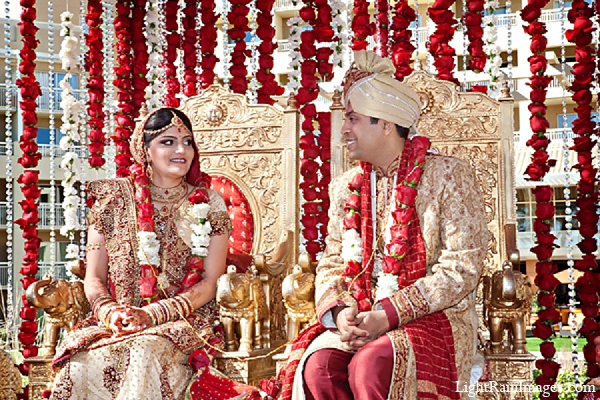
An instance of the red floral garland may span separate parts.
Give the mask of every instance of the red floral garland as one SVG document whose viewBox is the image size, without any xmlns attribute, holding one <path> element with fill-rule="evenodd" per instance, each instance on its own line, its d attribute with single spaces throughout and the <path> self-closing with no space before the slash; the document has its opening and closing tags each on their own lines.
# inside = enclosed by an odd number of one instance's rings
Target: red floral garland
<svg viewBox="0 0 600 400">
<path fill-rule="evenodd" d="M 280 95 L 284 93 L 285 89 L 279 85 L 272 71 L 274 64 L 273 55 L 273 51 L 277 48 L 277 44 L 273 40 L 276 32 L 272 22 L 272 10 L 276 0 L 257 0 L 256 2 L 258 27 L 255 33 L 261 42 L 257 49 L 259 54 L 258 59 L 259 68 L 256 74 L 256 78 L 260 82 L 260 86 L 257 91 L 257 103 L 273 105 L 275 101 L 271 96 Z"/>
<path fill-rule="evenodd" d="M 196 46 L 198 38 L 196 28 L 197 0 L 185 0 L 183 24 L 184 33 L 183 34 L 183 44 L 184 82 L 183 92 L 186 96 L 190 97 L 197 94 L 196 85 L 197 79 L 197 75 L 195 70 L 197 62 L 197 55 Z"/>
<path fill-rule="evenodd" d="M 378 52 L 380 56 L 384 57 L 388 57 L 388 49 L 389 27 L 389 4 L 387 0 L 375 0 L 375 11 L 376 9 L 375 17 L 376 25 L 375 38 L 378 45 Z"/>
<path fill-rule="evenodd" d="M 600 330 L 595 318 L 598 314 L 598 295 L 595 277 L 598 267 L 595 254 L 597 247 L 596 239 L 598 218 L 597 212 L 598 190 L 595 186 L 597 171 L 594 167 L 592 151 L 598 142 L 592 138 L 596 129 L 596 124 L 591 118 L 592 108 L 591 104 L 592 100 L 593 75 L 596 65 L 592 41 L 593 24 L 592 19 L 595 10 L 582 0 L 575 0 L 568 14 L 569 21 L 574 24 L 574 28 L 566 31 L 566 38 L 575 45 L 576 62 L 573 67 L 574 81 L 569 89 L 574 92 L 573 99 L 578 105 L 574 109 L 578 117 L 573 123 L 572 130 L 577 136 L 571 149 L 577 152 L 578 164 L 573 167 L 581 173 L 577 188 L 577 209 L 576 218 L 579 223 L 579 232 L 581 239 L 578 245 L 582 253 L 582 259 L 575 262 L 575 268 L 586 272 L 577 281 L 575 286 L 579 289 L 580 305 L 584 319 L 579 333 L 587 338 L 587 342 L 583 350 L 587 366 L 586 376 L 593 378 L 600 376 L 600 368 L 596 362 L 594 339 L 600 334 Z"/>
<path fill-rule="evenodd" d="M 177 58 L 177 51 L 180 45 L 180 35 L 178 32 L 178 11 L 179 9 L 178 0 L 167 0 L 165 3 L 165 27 L 167 32 L 166 40 L 165 57 L 164 66 L 166 74 L 166 87 L 165 106 L 176 108 L 180 106 L 180 101 L 177 96 L 181 91 L 181 85 L 177 76 L 177 68 L 174 64 Z"/>
<path fill-rule="evenodd" d="M 412 32 L 409 28 L 410 24 L 417 19 L 416 11 L 409 5 L 407 0 L 399 0 L 396 4 L 391 26 L 391 44 L 390 48 L 391 52 L 391 59 L 396 69 L 394 76 L 401 81 L 407 76 L 411 74 L 413 70 L 411 66 L 411 58 L 413 53 L 416 48 L 411 42 Z"/>
<path fill-rule="evenodd" d="M 436 76 L 440 79 L 447 80 L 459 85 L 459 81 L 453 76 L 455 49 L 450 44 L 455 32 L 457 21 L 454 17 L 454 12 L 448 9 L 454 4 L 454 0 L 436 0 L 433 5 L 429 8 L 428 12 L 431 19 L 436 25 L 436 29 L 429 39 L 429 51 L 434 59 L 433 63 L 437 70 Z"/>
<path fill-rule="evenodd" d="M 368 11 L 369 5 L 368 0 L 354 0 L 354 10 L 351 26 L 353 34 L 352 42 L 350 47 L 355 51 L 362 50 L 366 50 L 368 45 L 367 38 L 375 33 L 375 24 L 370 21 L 370 16 Z"/>
<path fill-rule="evenodd" d="M 200 10 L 202 26 L 199 30 L 198 36 L 203 39 L 200 42 L 200 49 L 202 57 L 200 65 L 202 69 L 200 76 L 200 84 L 202 89 L 206 88 L 214 82 L 215 73 L 214 71 L 216 64 L 219 60 L 215 55 L 215 51 L 217 44 L 217 28 L 216 23 L 218 20 L 218 16 L 215 12 L 215 4 L 214 0 L 200 0 Z"/>
<path fill-rule="evenodd" d="M 132 177 L 135 190 L 135 194 L 137 210 L 137 227 L 139 232 L 154 232 L 155 227 L 154 218 L 154 207 L 151 200 L 150 187 L 150 181 L 144 168 L 141 164 L 134 164 L 131 169 Z M 145 304 L 149 304 L 160 300 L 160 291 L 157 279 L 161 272 L 160 267 L 148 264 L 142 264 L 140 267 L 140 278 L 138 281 L 140 289 L 140 297 L 145 300 Z M 191 256 L 187 261 L 186 266 L 187 272 L 176 292 L 177 294 L 183 292 L 202 280 L 202 274 L 204 270 L 203 259 L 197 256 Z M 208 174 L 203 174 L 203 180 L 199 188 L 190 195 L 188 199 L 192 204 L 197 204 L 209 201 L 209 195 L 207 189 L 210 184 L 210 178 Z"/>
<path fill-rule="evenodd" d="M 105 137 L 103 130 L 105 117 L 104 109 L 104 99 L 105 91 L 103 73 L 103 33 L 101 27 L 103 22 L 102 17 L 103 8 L 101 0 L 88 0 L 87 7 L 86 21 L 89 31 L 85 36 L 88 50 L 85 56 L 85 68 L 89 76 L 87 86 L 89 99 L 87 105 L 87 112 L 89 117 L 88 124 L 90 128 L 87 136 L 89 141 L 88 145 L 89 157 L 88 162 L 91 168 L 101 168 L 105 163 L 104 155 Z"/>
<path fill-rule="evenodd" d="M 24 247 L 25 253 L 22 266 L 19 272 L 23 277 L 21 281 L 24 291 L 35 281 L 38 270 L 37 262 L 41 240 L 38 236 L 37 225 L 39 220 L 37 200 L 41 192 L 38 186 L 38 180 L 39 170 L 28 169 L 37 167 L 38 163 L 41 158 L 36 141 L 37 129 L 36 99 L 42 94 L 39 83 L 34 75 L 37 44 L 36 35 L 38 29 L 34 24 L 36 17 L 35 0 L 20 0 L 21 9 L 19 27 L 22 38 L 23 47 L 19 52 L 21 60 L 19 64 L 19 70 L 22 76 L 16 82 L 21 94 L 21 100 L 18 105 L 22 111 L 21 118 L 24 126 L 23 133 L 19 140 L 23 155 L 17 161 L 25 169 L 17 180 L 25 199 L 19 203 L 24 214 L 14 222 L 21 227 L 25 241 Z M 23 294 L 23 306 L 20 311 L 19 315 L 23 320 L 19 327 L 18 340 L 23 346 L 21 352 L 25 358 L 37 356 L 38 348 L 35 344 L 38 328 L 36 320 L 37 310 L 31 306 Z M 28 375 L 29 369 L 27 364 L 23 363 L 19 367 L 22 374 Z M 22 394 L 17 395 L 19 399 L 28 399 L 28 385 Z"/>
<path fill-rule="evenodd" d="M 249 4 L 251 0 L 234 0 L 230 2 L 231 4 L 231 10 L 227 15 L 229 25 L 227 32 L 230 39 L 234 41 L 233 51 L 231 55 L 231 64 L 229 70 L 232 77 L 230 84 L 232 91 L 236 93 L 245 94 L 248 87 L 247 75 L 248 73 L 245 64 L 248 52 L 245 40 L 246 33 L 250 31 L 248 24 Z"/>
<path fill-rule="evenodd" d="M 319 153 L 321 164 L 319 171 L 321 177 L 318 184 L 319 190 L 319 198 L 321 205 L 318 215 L 318 219 L 321 224 L 319 228 L 320 232 L 320 240 L 321 248 L 325 249 L 325 238 L 328 232 L 328 225 L 329 219 L 328 212 L 330 204 L 329 191 L 329 185 L 331 181 L 331 150 L 330 146 L 331 140 L 331 112 L 318 112 L 317 117 L 317 121 L 319 125 L 320 134 L 317 138 L 317 144 L 320 150 Z"/>
<path fill-rule="evenodd" d="M 540 345 L 540 350 L 544 359 L 536 360 L 536 367 L 542 372 L 535 380 L 538 385 L 546 385 L 550 386 L 555 384 L 560 366 L 553 358 L 556 350 L 554 344 L 551 340 L 554 333 L 552 325 L 558 323 L 560 319 L 560 315 L 554 306 L 555 300 L 555 295 L 554 291 L 560 282 L 554 275 L 557 271 L 557 266 L 551 260 L 555 244 L 556 237 L 550 233 L 555 210 L 552 200 L 553 196 L 553 188 L 545 185 L 532 189 L 537 205 L 535 213 L 534 227 L 537 245 L 530 250 L 539 258 L 536 267 L 536 274 L 535 283 L 539 290 L 538 301 L 541 307 L 538 313 L 538 320 L 534 323 L 532 332 L 534 336 L 544 340 Z M 551 392 L 547 398 L 552 399 L 558 399 L 558 392 Z"/>
<path fill-rule="evenodd" d="M 149 57 L 148 48 L 144 34 L 144 20 L 146 13 L 146 6 L 147 0 L 133 0 L 132 15 L 132 19 L 131 23 L 132 29 L 132 47 L 133 55 L 131 102 L 134 118 L 137 118 L 142 105 L 145 100 L 145 90 L 149 83 L 147 79 Z"/>
<path fill-rule="evenodd" d="M 530 124 L 533 134 L 526 144 L 534 149 L 531 162 L 525 172 L 532 180 L 541 180 L 557 161 L 549 159 L 547 148 L 550 142 L 545 133 L 550 125 L 545 116 L 547 108 L 545 104 L 547 88 L 552 78 L 546 75 L 547 62 L 545 55 L 547 40 L 544 35 L 547 31 L 545 23 L 537 21 L 541 14 L 541 9 L 547 4 L 548 0 L 532 0 L 521 10 L 521 18 L 530 24 L 524 27 L 525 32 L 532 36 L 530 47 L 532 54 L 528 59 L 532 75 L 528 84 L 532 89 L 530 95 L 531 102 L 528 107 L 531 113 Z"/>
<path fill-rule="evenodd" d="M 116 16 L 114 20 L 115 35 L 117 39 L 116 49 L 117 55 L 117 64 L 114 69 L 115 75 L 114 85 L 118 88 L 117 93 L 118 109 L 115 114 L 115 118 L 117 125 L 114 135 L 111 136 L 116 148 L 115 164 L 117 165 L 117 169 L 116 173 L 118 177 L 125 177 L 129 175 L 129 168 L 133 163 L 131 153 L 129 147 L 129 139 L 133 131 L 134 119 L 134 107 L 132 103 L 132 64 L 133 60 L 132 53 L 132 17 L 131 19 L 132 3 L 128 0 L 118 0 L 116 4 Z"/>
<path fill-rule="evenodd" d="M 407 254 L 410 247 L 408 242 L 409 236 L 408 226 L 416 214 L 415 205 L 417 190 L 425 162 L 425 157 L 430 145 L 429 139 L 418 136 L 406 143 L 407 147 L 402 155 L 401 165 L 398 171 L 398 179 L 402 179 L 395 188 L 395 208 L 392 212 L 394 223 L 390 228 L 391 240 L 386 245 L 386 254 L 383 259 L 382 269 L 385 274 L 394 274 L 398 279 L 398 288 L 406 287 L 410 278 L 424 273 L 421 263 L 415 263 L 408 265 L 404 265 L 404 258 Z M 370 285 L 373 263 L 373 234 L 371 226 L 370 200 L 370 170 L 363 165 L 363 173 L 357 174 L 349 183 L 350 195 L 346 200 L 344 206 L 346 213 L 342 224 L 345 230 L 353 229 L 361 233 L 362 245 L 362 264 L 352 260 L 347 260 L 344 275 L 348 289 L 357 302 L 360 311 L 367 311 L 371 309 L 373 301 Z"/>
<path fill-rule="evenodd" d="M 463 23 L 466 34 L 469 41 L 468 50 L 470 56 L 469 67 L 472 71 L 479 72 L 483 71 L 485 68 L 487 58 L 483 48 L 484 44 L 482 39 L 483 35 L 483 29 L 482 25 L 484 5 L 485 1 L 483 0 L 468 0 L 466 4 L 467 8 L 467 11 L 463 17 Z"/>
</svg>

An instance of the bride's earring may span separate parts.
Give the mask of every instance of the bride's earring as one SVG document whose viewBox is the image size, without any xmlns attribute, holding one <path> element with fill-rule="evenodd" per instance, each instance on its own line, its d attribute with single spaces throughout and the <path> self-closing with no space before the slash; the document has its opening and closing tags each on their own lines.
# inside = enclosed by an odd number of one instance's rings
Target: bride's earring
<svg viewBox="0 0 600 400">
<path fill-rule="evenodd" d="M 148 165 L 146 174 L 147 172 L 147 176 L 152 182 L 153 170 L 151 165 Z"/>
</svg>

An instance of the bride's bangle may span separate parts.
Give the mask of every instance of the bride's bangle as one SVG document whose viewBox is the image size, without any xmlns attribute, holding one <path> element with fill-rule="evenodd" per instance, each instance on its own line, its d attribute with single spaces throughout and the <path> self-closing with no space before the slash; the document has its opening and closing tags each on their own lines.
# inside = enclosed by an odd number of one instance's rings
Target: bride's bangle
<svg viewBox="0 0 600 400">
<path fill-rule="evenodd" d="M 115 307 L 118 306 L 118 302 L 108 293 L 104 293 L 94 299 L 91 305 L 92 313 L 98 320 L 108 327 L 110 321 L 110 317 Z"/>
<path fill-rule="evenodd" d="M 168 299 L 164 299 L 144 307 L 143 310 L 146 311 L 152 321 L 153 325 L 160 325 L 167 322 L 186 318 L 194 311 L 191 300 L 186 295 L 182 294 Z"/>
</svg>

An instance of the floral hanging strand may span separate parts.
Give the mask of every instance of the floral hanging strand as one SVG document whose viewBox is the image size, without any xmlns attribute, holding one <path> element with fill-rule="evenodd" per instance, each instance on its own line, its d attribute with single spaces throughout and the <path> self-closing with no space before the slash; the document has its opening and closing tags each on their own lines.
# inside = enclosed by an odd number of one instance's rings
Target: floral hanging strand
<svg viewBox="0 0 600 400">
<path fill-rule="evenodd" d="M 181 38 L 178 32 L 178 11 L 179 9 L 178 0 L 167 0 L 164 4 L 164 14 L 166 34 L 166 44 L 164 60 L 164 67 L 166 75 L 166 79 L 165 106 L 176 108 L 180 106 L 180 101 L 177 96 L 181 91 L 181 86 L 177 74 L 177 68 L 175 64 L 177 57 L 177 51 L 180 45 Z"/>
<path fill-rule="evenodd" d="M 320 209 L 318 215 L 320 225 L 319 229 L 320 233 L 320 245 L 323 250 L 325 247 L 325 239 L 327 235 L 329 218 L 328 213 L 330 204 L 329 191 L 329 185 L 331 181 L 331 150 L 330 146 L 331 140 L 331 112 L 318 112 L 316 117 L 319 127 L 320 133 L 317 139 L 317 143 L 319 150 L 319 156 L 321 163 L 319 170 L 320 174 L 318 197 L 320 201 Z"/>
<path fill-rule="evenodd" d="M 490 97 L 497 99 L 500 95 L 500 87 L 498 84 L 500 77 L 500 69 L 502 62 L 501 54 L 501 49 L 498 43 L 498 29 L 496 25 L 497 19 L 495 11 L 498 7 L 498 0 L 486 0 L 484 7 L 487 12 L 487 15 L 483 17 L 484 31 L 483 37 L 485 54 L 487 59 L 485 72 L 489 75 L 490 83 L 487 92 Z"/>
<path fill-rule="evenodd" d="M 351 26 L 353 35 L 352 42 L 350 47 L 355 51 L 362 50 L 366 50 L 368 45 L 367 40 L 368 37 L 373 35 L 375 31 L 375 24 L 370 21 L 370 16 L 368 11 L 369 5 L 368 0 L 354 0 L 354 11 Z"/>
<path fill-rule="evenodd" d="M 466 34 L 469 41 L 468 50 L 470 56 L 469 65 L 469 69 L 475 72 L 481 72 L 484 70 L 486 63 L 486 55 L 483 48 L 484 44 L 482 37 L 484 33 L 482 25 L 483 17 L 483 13 L 485 0 L 467 0 L 467 11 L 463 18 L 463 24 L 466 30 Z"/>
<path fill-rule="evenodd" d="M 272 22 L 273 19 L 272 12 L 275 0 L 256 0 L 256 7 L 258 11 L 257 18 L 258 27 L 256 31 L 256 35 L 261 41 L 258 50 L 259 55 L 258 60 L 259 68 L 256 75 L 257 79 L 261 84 L 257 92 L 257 103 L 273 105 L 275 101 L 271 96 L 278 96 L 283 94 L 285 90 L 278 83 L 272 71 L 274 65 L 273 56 L 273 51 L 277 48 L 277 44 L 274 40 L 275 34 L 275 29 Z"/>
<path fill-rule="evenodd" d="M 131 25 L 132 59 L 132 73 L 131 80 L 132 84 L 131 95 L 131 104 L 133 108 L 133 114 L 134 119 L 139 117 L 139 112 L 145 99 L 146 88 L 148 84 L 147 76 L 149 59 L 148 47 L 146 43 L 146 38 L 144 34 L 144 22 L 146 14 L 146 8 L 147 0 L 133 0 L 132 9 Z M 132 124 L 132 128 L 135 122 Z"/>
<path fill-rule="evenodd" d="M 553 360 L 556 349 L 551 339 L 554 333 L 553 324 L 559 323 L 560 317 L 554 306 L 555 300 L 555 290 L 560 282 L 554 275 L 558 270 L 557 266 L 551 260 L 556 237 L 550 233 L 555 210 L 552 200 L 553 196 L 553 188 L 548 185 L 539 186 L 532 190 L 537 204 L 535 214 L 534 227 L 537 245 L 530 250 L 537 256 L 535 285 L 539 287 L 538 302 L 541 307 L 538 313 L 538 318 L 534 323 L 532 332 L 534 336 L 541 339 L 540 349 L 543 359 L 536 360 L 536 366 L 541 372 L 534 382 L 539 385 L 555 386 L 560 365 Z M 551 392 L 547 398 L 558 399 L 558 392 Z"/>
<path fill-rule="evenodd" d="M 399 0 L 396 4 L 390 29 L 391 33 L 390 57 L 396 69 L 394 74 L 395 78 L 401 81 L 407 76 L 411 74 L 413 70 L 411 63 L 412 54 L 416 48 L 411 41 L 413 30 L 409 29 L 410 24 L 417 19 L 416 11 L 409 5 L 407 0 Z"/>
<path fill-rule="evenodd" d="M 248 24 L 249 4 L 251 0 L 233 0 L 231 3 L 231 10 L 227 16 L 230 25 L 227 30 L 228 37 L 234 42 L 233 51 L 231 55 L 231 64 L 228 70 L 232 76 L 230 83 L 231 88 L 234 93 L 238 93 L 245 94 L 247 90 L 248 86 L 247 76 L 248 72 L 245 63 L 248 54 L 245 39 L 246 33 L 250 31 Z"/>
<path fill-rule="evenodd" d="M 578 229 L 581 239 L 577 245 L 582 253 L 582 259 L 575 261 L 575 268 L 585 272 L 576 282 L 582 312 L 584 319 L 579 333 L 587 338 L 583 351 L 587 367 L 587 377 L 594 378 L 600 376 L 600 368 L 596 361 L 594 339 L 600 332 L 596 318 L 598 314 L 598 291 L 595 277 L 598 267 L 595 253 L 598 249 L 595 237 L 598 231 L 597 225 L 599 217 L 597 213 L 598 191 L 596 184 L 597 168 L 594 167 L 593 150 L 598 143 L 594 138 L 596 131 L 596 122 L 592 120 L 593 82 L 592 75 L 596 69 L 596 61 L 592 41 L 594 9 L 582 0 L 575 0 L 568 14 L 569 21 L 574 24 L 574 28 L 566 31 L 566 39 L 575 44 L 575 63 L 573 67 L 574 81 L 569 88 L 573 93 L 572 98 L 577 105 L 574 109 L 578 117 L 573 123 L 572 130 L 577 135 L 574 139 L 574 144 L 570 149 L 577 152 L 578 163 L 573 168 L 579 171 L 580 177 L 577 185 L 576 218 L 579 223 Z"/>
<path fill-rule="evenodd" d="M 146 79 L 147 77 L 148 85 L 145 90 L 147 99 L 146 104 L 149 111 L 155 110 L 160 107 L 161 103 L 160 95 L 163 91 L 161 88 L 162 81 L 161 76 L 164 72 L 159 68 L 162 57 L 162 47 L 160 39 L 159 18 L 158 11 L 159 5 L 157 0 L 152 0 L 147 3 L 145 22 L 145 32 L 147 44 L 149 51 Z"/>
<path fill-rule="evenodd" d="M 201 88 L 205 89 L 210 85 L 214 83 L 215 73 L 214 71 L 216 64 L 219 60 L 214 53 L 217 46 L 217 28 L 216 24 L 218 20 L 218 15 L 216 14 L 213 0 L 200 0 L 200 9 L 202 26 L 199 31 L 200 47 L 202 57 L 200 62 L 201 70 L 200 76 Z"/>
<path fill-rule="evenodd" d="M 377 43 L 378 54 L 383 57 L 388 57 L 388 50 L 389 28 L 389 4 L 387 0 L 374 0 L 375 4 L 376 13 L 375 14 L 376 27 L 375 34 L 376 43 Z"/>
<path fill-rule="evenodd" d="M 428 11 L 430 18 L 436 25 L 436 29 L 429 39 L 429 50 L 433 59 L 433 63 L 437 70 L 436 76 L 440 79 L 447 80 L 459 85 L 459 81 L 453 76 L 455 50 L 450 44 L 455 32 L 457 21 L 454 17 L 454 12 L 449 9 L 455 2 L 452 0 L 436 0 Z"/>
<path fill-rule="evenodd" d="M 105 84 L 103 76 L 103 44 L 102 39 L 103 35 L 102 30 L 102 13 L 103 9 L 101 0 L 88 0 L 87 5 L 87 13 L 85 18 L 89 31 L 85 36 L 88 50 L 85 56 L 85 69 L 89 76 L 87 87 L 89 99 L 87 105 L 87 112 L 90 118 L 88 124 L 90 128 L 88 135 L 89 166 L 93 168 L 101 168 L 105 163 L 104 155 L 105 137 L 103 130 L 105 117 L 104 106 Z"/>
<path fill-rule="evenodd" d="M 184 83 L 183 92 L 185 96 L 190 97 L 197 94 L 196 86 L 197 78 L 196 70 L 197 58 L 196 48 L 198 37 L 197 38 L 196 24 L 197 2 L 196 0 L 186 0 L 183 12 L 183 39 L 182 46 L 183 52 L 184 74 L 183 79 Z"/>
<path fill-rule="evenodd" d="M 531 180 L 541 180 L 556 162 L 555 160 L 550 160 L 547 150 L 550 140 L 545 134 L 549 127 L 549 123 L 545 116 L 547 108 L 545 104 L 547 88 L 552 78 L 546 75 L 547 62 L 545 55 L 547 40 L 544 35 L 547 31 L 545 23 L 538 21 L 542 8 L 548 0 L 531 2 L 521 11 L 521 18 L 530 24 L 524 27 L 525 32 L 532 36 L 530 47 L 532 54 L 528 59 L 532 75 L 528 84 L 532 89 L 530 95 L 531 102 L 528 107 L 531 114 L 530 125 L 533 134 L 526 144 L 534 149 L 531 162 L 525 172 Z"/>
<path fill-rule="evenodd" d="M 24 169 L 23 173 L 17 179 L 25 199 L 19 203 L 23 212 L 22 217 L 14 221 L 22 230 L 22 236 L 25 240 L 24 247 L 25 254 L 21 268 L 19 272 L 23 277 L 21 281 L 24 291 L 35 281 L 38 270 L 38 259 L 41 240 L 38 234 L 37 225 L 39 221 L 38 212 L 38 201 L 42 190 L 38 187 L 39 171 L 31 169 L 37 167 L 41 158 L 36 141 L 38 131 L 37 126 L 36 99 L 42 94 L 40 86 L 34 74 L 35 69 L 36 51 L 38 43 L 36 36 L 38 29 L 34 24 L 36 17 L 35 0 L 20 0 L 21 10 L 19 28 L 21 34 L 23 46 L 19 53 L 20 57 L 19 70 L 21 77 L 16 81 L 21 97 L 18 107 L 22 110 L 21 119 L 24 127 L 23 132 L 19 140 L 20 147 L 24 154 L 17 161 Z M 21 352 L 25 358 L 37 356 L 38 348 L 35 344 L 38 327 L 36 322 L 37 310 L 31 306 L 23 294 L 23 305 L 19 314 L 22 319 L 17 337 L 22 346 Z M 21 372 L 27 375 L 29 370 L 27 364 L 23 364 L 19 367 Z M 28 387 L 26 387 L 22 398 L 28 398 Z"/>
</svg>

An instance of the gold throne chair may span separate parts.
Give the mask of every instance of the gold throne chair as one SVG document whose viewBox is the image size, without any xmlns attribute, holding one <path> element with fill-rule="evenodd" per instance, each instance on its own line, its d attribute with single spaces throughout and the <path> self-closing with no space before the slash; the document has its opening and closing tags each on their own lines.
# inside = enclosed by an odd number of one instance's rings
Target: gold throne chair
<svg viewBox="0 0 600 400">
<path fill-rule="evenodd" d="M 478 310 L 481 320 L 480 347 L 485 357 L 488 380 L 497 382 L 498 386 L 507 385 L 529 385 L 532 381 L 531 369 L 535 357 L 523 350 L 524 324 L 516 324 L 522 334 L 502 337 L 509 345 L 498 350 L 496 345 L 492 351 L 488 318 L 490 304 L 502 303 L 502 299 L 483 299 L 498 291 L 484 284 L 498 280 L 493 278 L 505 270 L 508 261 L 512 267 L 509 272 L 514 284 L 521 288 L 526 287 L 526 279 L 518 271 L 518 250 L 516 253 L 516 209 L 514 197 L 515 192 L 513 158 L 513 102 L 507 87 L 503 92 L 501 98 L 497 101 L 484 94 L 459 92 L 455 84 L 439 80 L 427 72 L 415 71 L 403 81 L 419 94 L 422 105 L 422 113 L 417 126 L 419 134 L 429 138 L 435 151 L 467 161 L 472 165 L 483 194 L 488 226 L 493 235 L 484 264 L 482 277 L 478 289 Z M 344 111 L 338 94 L 332 105 L 332 139 L 331 143 L 332 163 L 332 178 L 338 176 L 351 167 L 341 133 Z M 507 310 L 499 311 L 494 308 L 494 315 L 505 315 L 507 319 L 528 317 L 530 312 L 531 298 L 521 301 L 529 310 L 513 309 L 515 302 L 505 301 Z M 488 399 L 512 399 L 513 394 L 508 393 L 482 392 L 477 396 Z M 515 287 L 510 287 L 498 292 L 515 294 Z M 493 332 L 492 337 L 504 336 L 504 332 Z M 521 289 L 519 293 L 531 297 L 531 293 Z M 529 393 L 518 393 L 526 399 Z"/>
<path fill-rule="evenodd" d="M 281 291 L 281 285 L 289 266 L 295 264 L 298 259 L 299 239 L 299 200 L 298 196 L 299 176 L 299 114 L 293 102 L 283 110 L 271 105 L 251 105 L 245 96 L 233 93 L 219 85 L 212 85 L 199 95 L 186 100 L 181 107 L 192 122 L 195 139 L 199 149 L 201 169 L 212 176 L 212 188 L 221 194 L 225 200 L 234 227 L 230 240 L 228 259 L 228 272 L 220 279 L 217 290 L 217 298 L 226 335 L 225 351 L 214 358 L 215 367 L 232 379 L 254 385 L 275 374 L 275 362 L 272 356 L 283 351 L 286 340 L 286 312 Z"/>
</svg>

